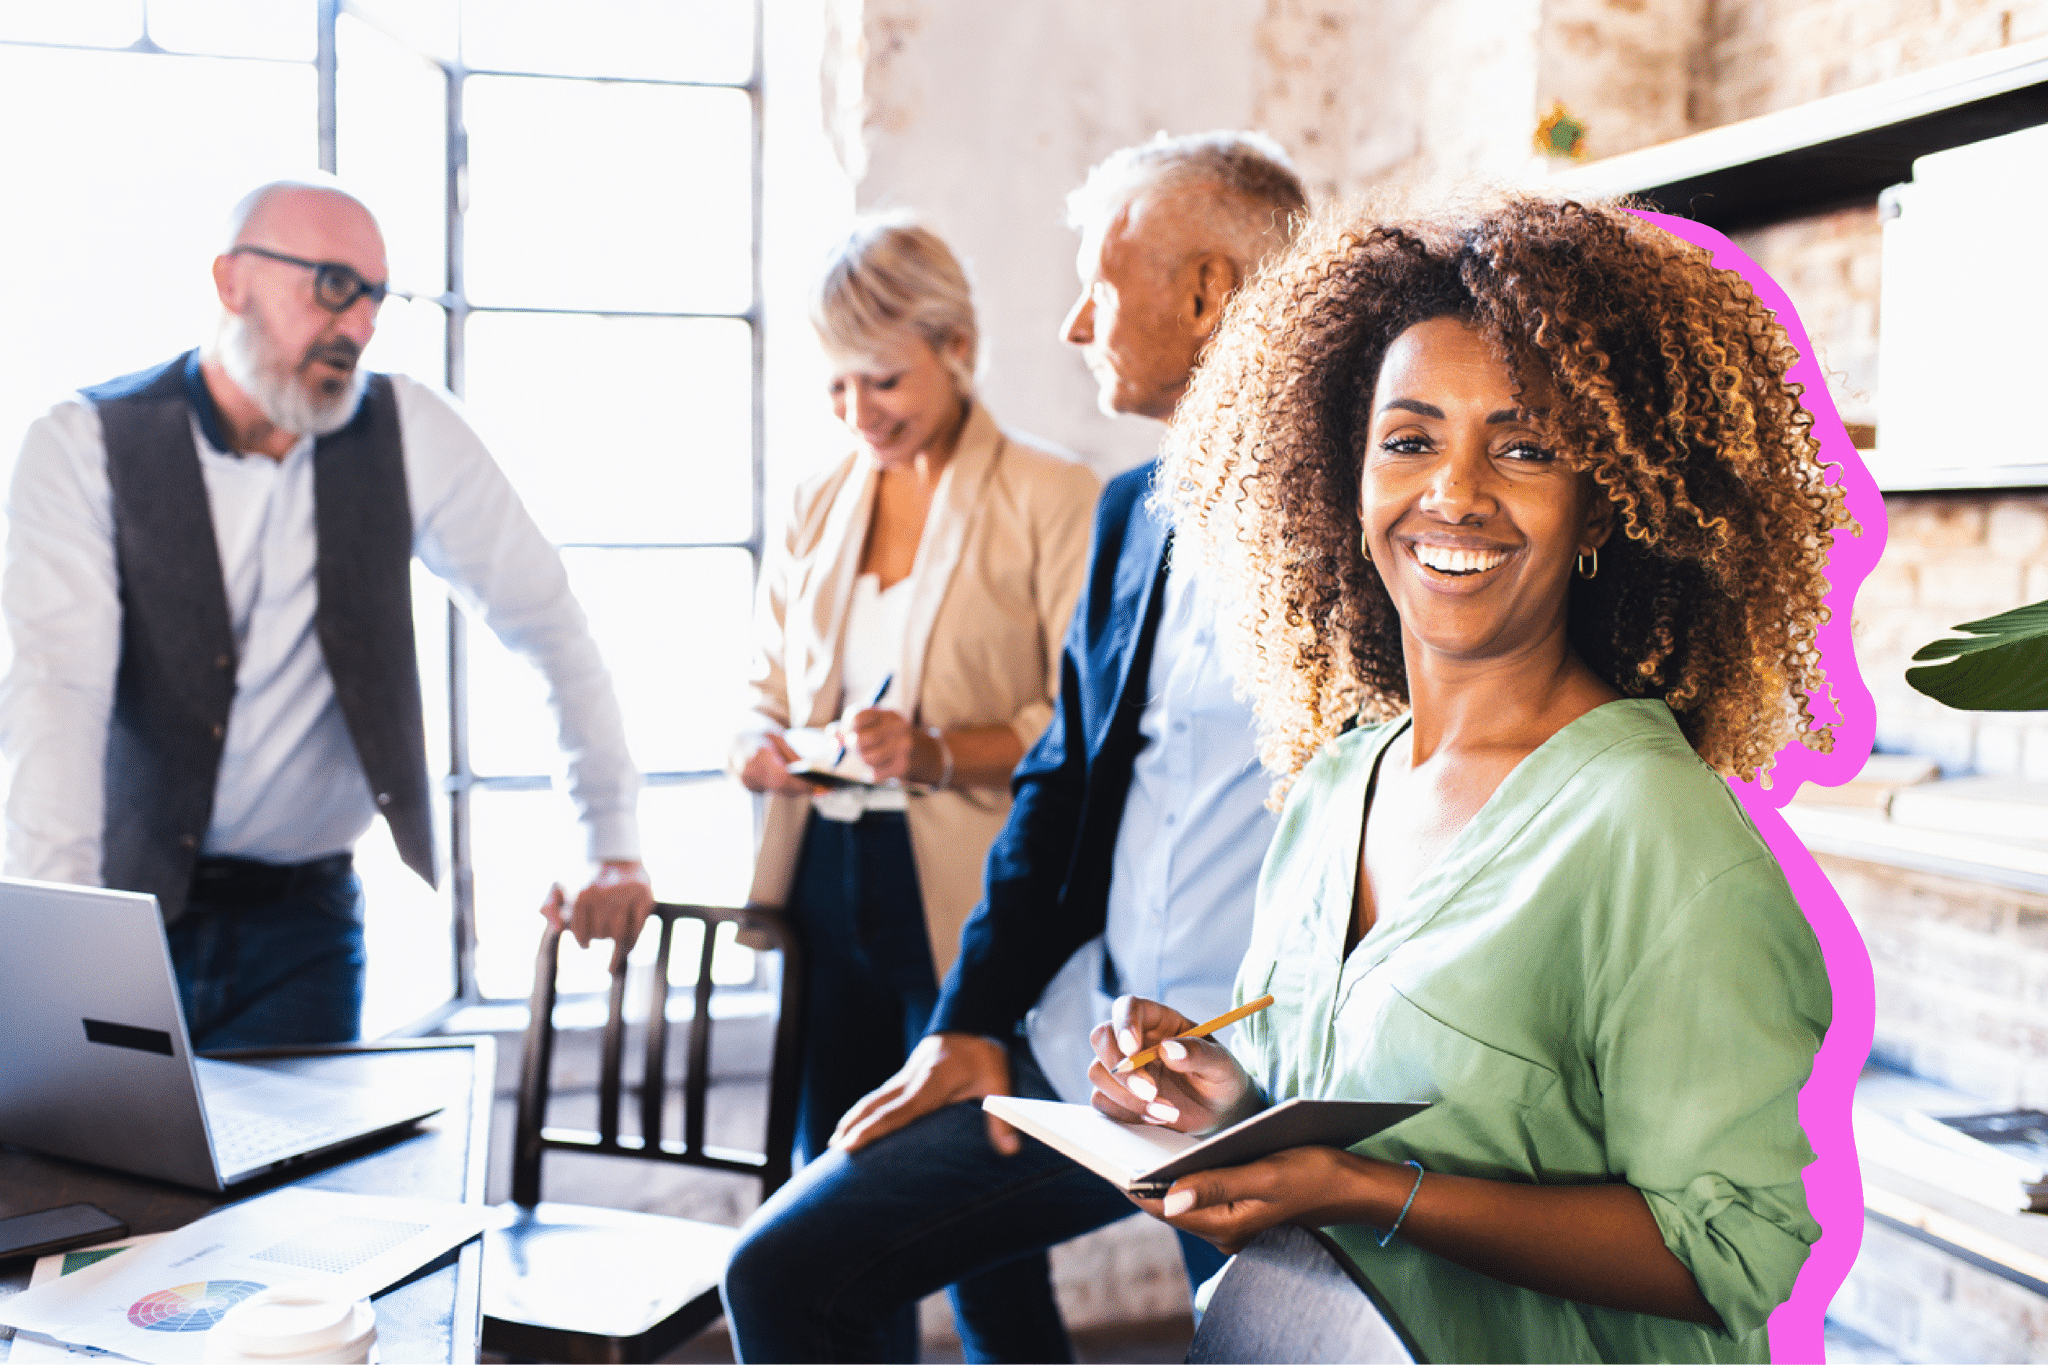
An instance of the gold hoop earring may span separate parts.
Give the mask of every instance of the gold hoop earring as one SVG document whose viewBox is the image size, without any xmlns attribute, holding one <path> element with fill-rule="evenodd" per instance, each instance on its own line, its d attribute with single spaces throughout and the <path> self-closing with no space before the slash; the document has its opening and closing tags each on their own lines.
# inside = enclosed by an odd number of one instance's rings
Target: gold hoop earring
<svg viewBox="0 0 2048 1365">
<path fill-rule="evenodd" d="M 1591 552 L 1589 568 L 1588 555 L 1581 553 L 1575 558 L 1575 571 L 1578 577 L 1585 580 L 1593 580 L 1598 574 L 1598 550 L 1596 546 Z"/>
<path fill-rule="evenodd" d="M 1371 564 L 1373 561 L 1370 549 L 1369 538 L 1369 532 L 1361 531 L 1360 540 L 1361 553 L 1366 563 Z"/>
</svg>

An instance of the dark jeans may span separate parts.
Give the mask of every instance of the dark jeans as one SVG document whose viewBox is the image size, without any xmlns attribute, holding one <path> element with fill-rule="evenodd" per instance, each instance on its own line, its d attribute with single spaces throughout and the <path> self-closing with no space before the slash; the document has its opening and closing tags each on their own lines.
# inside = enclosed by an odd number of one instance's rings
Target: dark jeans
<svg viewBox="0 0 2048 1365">
<path fill-rule="evenodd" d="M 801 935 L 807 967 L 796 1156 L 801 1163 L 822 1153 L 838 1120 L 853 1104 L 896 1072 L 923 1031 L 936 1002 L 937 982 L 905 818 L 899 813 L 872 813 L 853 823 L 829 821 L 813 813 L 807 826 L 789 907 Z"/>
<path fill-rule="evenodd" d="M 186 1022 L 195 1050 L 351 1041 L 359 1034 L 365 964 L 362 890 L 347 853 L 291 867 L 224 858 L 202 858 L 185 913 L 167 931 Z"/>
<path fill-rule="evenodd" d="M 914 1361 L 918 1345 L 915 1306 L 919 1299 L 949 1284 L 968 1360 L 1067 1361 L 1073 1356 L 1049 1286 L 1044 1249 L 1134 1213 L 1132 1204 L 1110 1184 L 1031 1138 L 1013 1158 L 990 1147 L 980 1105 L 964 1102 L 942 1109 L 851 1154 L 833 1150 L 805 1167 L 750 1218 L 726 1271 L 723 1293 L 733 1343 L 742 1361 Z M 1033 1098 L 1057 1098 L 1023 1043 L 1011 1046 L 1012 1091 Z M 1225 1259 L 1207 1243 L 1181 1238 L 1191 1277 L 1206 1279 Z"/>
<path fill-rule="evenodd" d="M 803 1058 L 797 1124 L 797 1161 L 810 1164 L 829 1154 L 828 1142 L 840 1116 L 896 1073 L 923 1032 L 937 998 L 937 981 L 905 817 L 899 813 L 872 813 L 851 824 L 810 816 L 789 907 L 802 936 L 807 964 Z M 955 1286 L 951 1297 L 964 1334 L 977 1331 L 997 1341 L 1042 1339 L 1044 1322 L 1065 1342 L 1043 1253 Z M 906 1352 L 915 1350 L 914 1306 L 901 1313 Z M 959 1278 L 956 1270 L 932 1289 Z"/>
</svg>

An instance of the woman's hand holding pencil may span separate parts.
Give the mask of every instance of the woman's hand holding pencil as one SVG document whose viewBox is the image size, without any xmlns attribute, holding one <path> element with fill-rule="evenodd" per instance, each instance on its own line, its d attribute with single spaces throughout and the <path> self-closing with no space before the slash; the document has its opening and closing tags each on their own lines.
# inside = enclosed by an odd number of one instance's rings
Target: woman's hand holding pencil
<svg viewBox="0 0 2048 1365">
<path fill-rule="evenodd" d="M 1229 1051 L 1205 1036 L 1272 1003 L 1270 996 L 1200 1025 L 1158 1002 L 1125 996 L 1113 1003 L 1111 1020 L 1094 1028 L 1090 1039 L 1097 1057 L 1088 1074 L 1095 1088 L 1094 1108 L 1117 1121 L 1164 1126 L 1191 1133 L 1210 1132 L 1265 1108 L 1265 1100 Z"/>
<path fill-rule="evenodd" d="M 1183 1041 L 1205 1037 L 1264 1009 L 1274 1004 L 1274 996 L 1267 994 L 1176 1035 L 1167 1041 Z M 1149 1064 L 1157 1058 L 1160 1048 L 1156 1046 L 1124 1058 L 1113 1070 L 1114 1074 L 1122 1075 Z"/>
</svg>

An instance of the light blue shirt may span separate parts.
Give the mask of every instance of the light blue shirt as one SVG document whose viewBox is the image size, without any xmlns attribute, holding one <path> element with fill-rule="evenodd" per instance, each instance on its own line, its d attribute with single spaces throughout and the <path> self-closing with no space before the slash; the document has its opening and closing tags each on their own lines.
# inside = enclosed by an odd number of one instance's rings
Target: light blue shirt
<svg viewBox="0 0 2048 1365">
<path fill-rule="evenodd" d="M 1252 711 L 1233 695 L 1233 681 L 1217 641 L 1214 603 L 1195 575 L 1176 570 L 1168 573 L 1138 730 L 1145 741 L 1135 761 L 1113 856 L 1105 934 L 1080 949 L 1043 993 L 1027 1024 L 1033 1054 L 1063 1100 L 1087 1102 L 1088 1030 L 1108 1016 L 1107 976 L 1123 992 L 1161 1001 L 1199 1022 L 1229 1009 L 1233 980 L 1248 943 L 1259 871 L 1277 819 L 1264 805 L 1272 781 L 1257 762 Z"/>
</svg>

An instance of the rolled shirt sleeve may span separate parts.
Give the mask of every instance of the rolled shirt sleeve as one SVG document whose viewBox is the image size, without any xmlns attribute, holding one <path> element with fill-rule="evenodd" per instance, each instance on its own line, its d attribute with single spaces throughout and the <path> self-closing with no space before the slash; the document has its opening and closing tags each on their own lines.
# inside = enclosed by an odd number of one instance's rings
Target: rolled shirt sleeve
<svg viewBox="0 0 2048 1365">
<path fill-rule="evenodd" d="M 1801 1174 L 1814 1157 L 1799 1124 L 1798 1099 L 1831 1017 L 1819 947 L 1775 862 L 1764 856 L 1723 871 L 1673 916 L 1600 1015 L 1594 1045 L 1602 1081 L 1610 1165 L 1642 1192 L 1672 1253 L 1685 1263 L 1732 1336 L 1759 1329 L 1788 1294 L 1820 1230 L 1807 1208 Z"/>
</svg>

